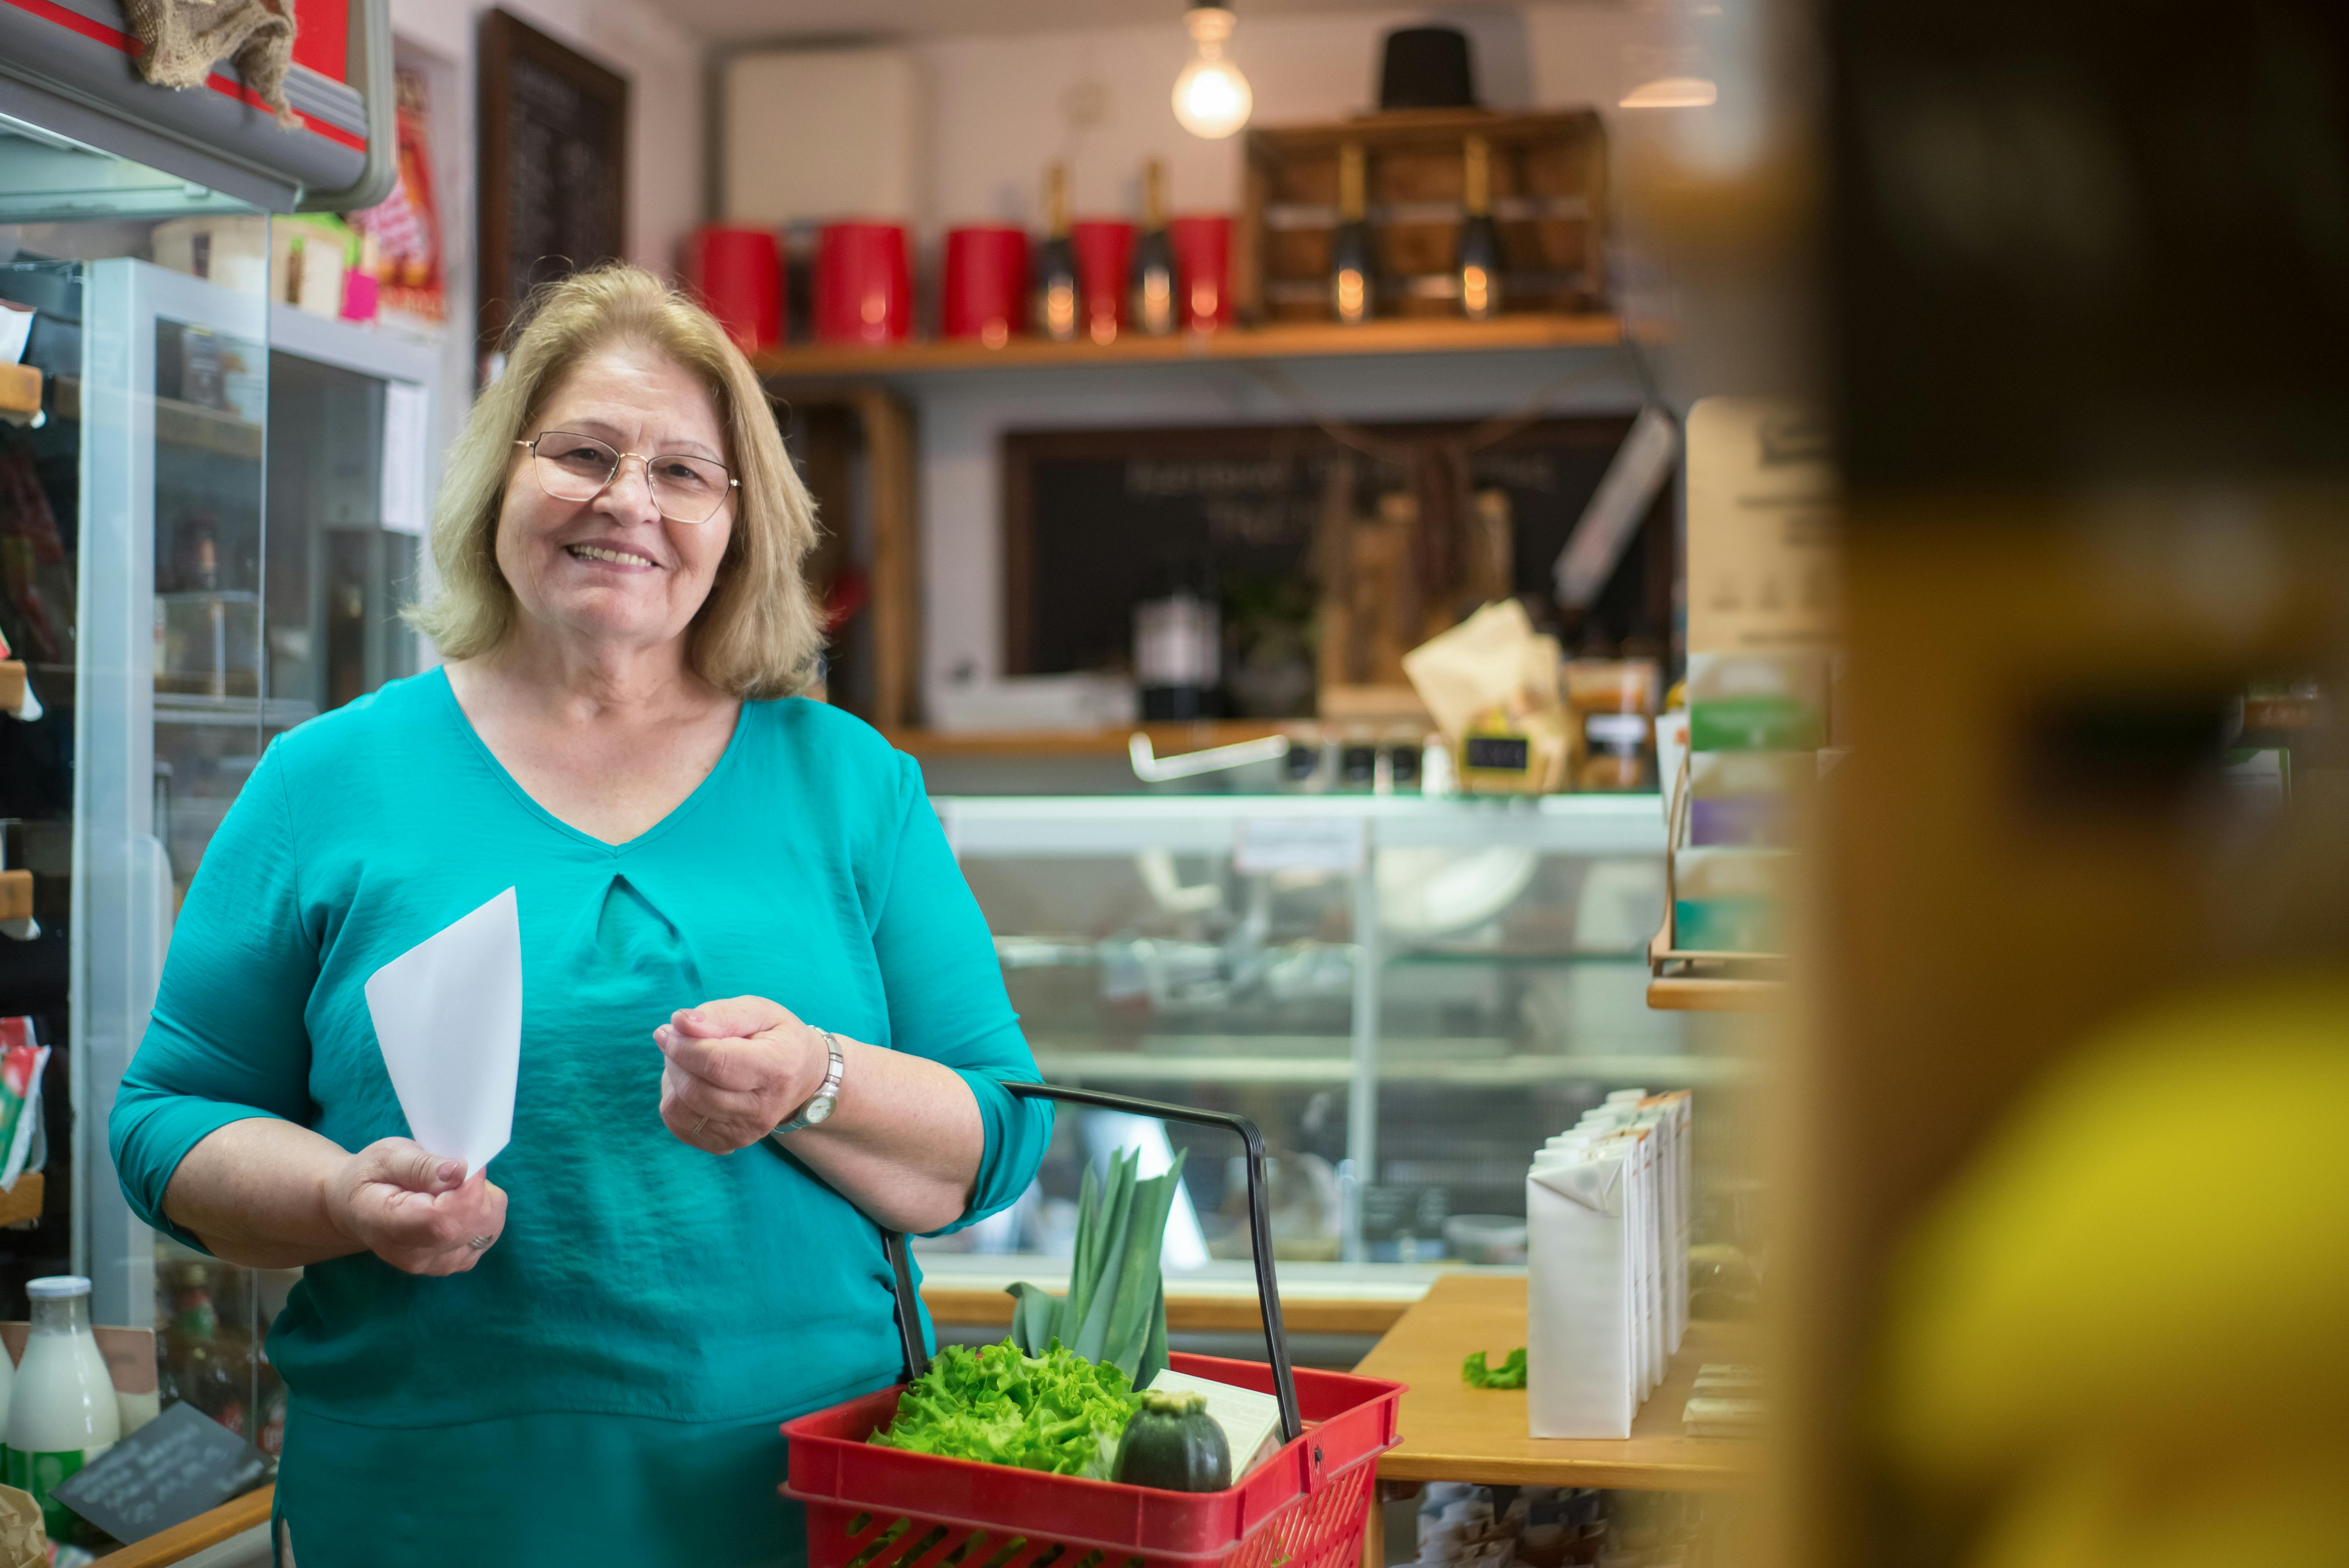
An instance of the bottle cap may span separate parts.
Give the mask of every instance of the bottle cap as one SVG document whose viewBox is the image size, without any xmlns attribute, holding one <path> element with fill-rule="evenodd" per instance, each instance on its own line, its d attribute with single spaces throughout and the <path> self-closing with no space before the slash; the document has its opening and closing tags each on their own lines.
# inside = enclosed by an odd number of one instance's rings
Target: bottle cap
<svg viewBox="0 0 2349 1568">
<path fill-rule="evenodd" d="M 62 1275 L 36 1278 L 28 1282 L 26 1287 L 28 1297 L 37 1300 L 70 1298 L 89 1295 L 92 1288 L 90 1279 L 81 1276 Z"/>
</svg>

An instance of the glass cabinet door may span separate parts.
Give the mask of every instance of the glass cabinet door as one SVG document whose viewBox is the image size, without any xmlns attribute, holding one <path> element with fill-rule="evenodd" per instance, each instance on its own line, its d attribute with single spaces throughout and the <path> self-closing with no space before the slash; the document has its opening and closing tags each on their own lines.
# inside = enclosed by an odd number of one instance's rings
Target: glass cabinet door
<svg viewBox="0 0 2349 1568">
<path fill-rule="evenodd" d="M 1702 1021 L 1647 1009 L 1645 949 L 1663 909 L 1662 815 L 1654 797 L 1568 797 L 1510 804 L 1405 796 L 953 799 L 935 802 L 995 937 L 1008 988 L 1045 1078 L 1250 1115 L 1274 1154 L 1273 1248 L 1284 1263 L 1521 1262 L 1524 1173 L 1543 1141 L 1616 1088 L 1702 1088 L 1708 1110 L 1733 1087 L 1739 1068 Z M 1015 1212 L 934 1246 L 1045 1253 L 1066 1251 L 1083 1162 L 1139 1132 L 1067 1108 L 1039 1185 Z M 1174 1129 L 1147 1136 L 1192 1151 L 1183 1179 L 1210 1264 L 1247 1258 L 1239 1169 L 1217 1134 Z M 1177 1212 L 1166 1261 L 1177 1273 L 1189 1241 Z"/>
<path fill-rule="evenodd" d="M 397 345 L 357 343 L 350 328 L 330 334 L 316 321 L 284 322 L 272 353 L 266 588 L 268 727 L 274 732 L 349 702 L 419 668 L 417 639 L 399 614 L 415 593 L 420 541 L 386 517 L 387 471 L 410 455 L 387 449 L 398 422 L 387 417 L 413 383 L 347 362 L 351 357 L 398 356 Z"/>
<path fill-rule="evenodd" d="M 268 326 L 264 299 L 129 259 L 94 261 L 85 276 L 81 539 L 76 799 L 80 851 L 73 912 L 77 970 L 76 1099 L 85 1125 L 75 1176 L 78 1254 L 88 1261 L 98 1321 L 137 1326 L 154 1321 L 155 1237 L 131 1216 L 103 1156 L 105 1116 L 146 1025 L 172 921 L 214 830 L 259 758 L 265 435 L 268 412 Z"/>
</svg>

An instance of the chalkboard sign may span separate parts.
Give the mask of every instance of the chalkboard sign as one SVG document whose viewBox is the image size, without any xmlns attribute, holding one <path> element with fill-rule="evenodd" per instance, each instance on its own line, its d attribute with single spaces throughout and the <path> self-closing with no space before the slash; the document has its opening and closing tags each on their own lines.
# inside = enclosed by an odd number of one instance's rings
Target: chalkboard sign
<svg viewBox="0 0 2349 1568">
<path fill-rule="evenodd" d="M 501 10 L 492 10 L 483 19 L 480 53 L 479 322 L 481 353 L 494 353 L 515 310 L 535 285 L 625 253 L 628 85 L 626 79 Z"/>
<path fill-rule="evenodd" d="M 56 1499 L 118 1541 L 135 1542 L 181 1523 L 252 1489 L 264 1475 L 267 1463 L 260 1450 L 184 1401 L 172 1406 L 54 1491 Z"/>
<path fill-rule="evenodd" d="M 1632 422 L 1630 415 L 1538 419 L 1504 431 L 1468 423 L 1361 426 L 1351 446 L 1317 427 L 1244 427 L 1014 433 L 1005 438 L 1005 670 L 1017 675 L 1117 668 L 1129 657 L 1134 603 L 1205 577 L 1221 600 L 1227 641 L 1238 617 L 1264 624 L 1282 614 L 1310 621 L 1319 594 L 1334 469 L 1350 511 L 1373 516 L 1382 499 L 1424 487 L 1413 464 L 1427 455 L 1462 466 L 1451 482 L 1467 496 L 1505 497 L 1506 555 L 1478 585 L 1487 597 L 1510 593 L 1551 598 L 1554 564 Z M 1656 502 L 1595 607 L 1568 633 L 1604 646 L 1660 656 L 1671 651 L 1675 531 L 1669 491 Z M 1415 560 L 1403 571 L 1425 576 Z"/>
</svg>

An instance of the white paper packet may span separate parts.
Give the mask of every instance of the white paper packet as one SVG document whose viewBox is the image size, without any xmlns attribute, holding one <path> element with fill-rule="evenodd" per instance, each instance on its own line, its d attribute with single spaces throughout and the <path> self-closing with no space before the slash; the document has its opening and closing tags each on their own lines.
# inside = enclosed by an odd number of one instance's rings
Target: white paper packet
<svg viewBox="0 0 2349 1568">
<path fill-rule="evenodd" d="M 1628 1438 L 1637 1407 L 1633 1286 L 1636 1265 L 1627 1212 L 1631 1166 L 1630 1146 L 1613 1141 L 1548 1150 L 1537 1158 L 1527 1177 L 1528 1250 L 1527 1385 L 1529 1435 L 1538 1438 Z"/>
</svg>

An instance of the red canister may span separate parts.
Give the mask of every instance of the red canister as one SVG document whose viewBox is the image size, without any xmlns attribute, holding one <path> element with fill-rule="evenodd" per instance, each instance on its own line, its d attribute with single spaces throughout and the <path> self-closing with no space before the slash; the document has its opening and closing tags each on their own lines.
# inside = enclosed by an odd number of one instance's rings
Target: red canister
<svg viewBox="0 0 2349 1568">
<path fill-rule="evenodd" d="M 946 236 L 941 289 L 941 335 L 950 338 L 976 338 L 992 348 L 1028 328 L 1029 237 L 1022 229 L 999 226 L 969 226 L 953 229 Z"/>
<path fill-rule="evenodd" d="M 1128 275 L 1137 234 L 1135 224 L 1124 221 L 1089 220 L 1073 222 L 1070 235 L 1079 282 L 1079 312 L 1084 329 L 1095 343 L 1112 342 L 1125 324 Z"/>
<path fill-rule="evenodd" d="M 878 345 L 905 340 L 912 332 L 913 299 L 906 231 L 902 225 L 885 222 L 850 222 L 824 225 L 820 232 L 814 276 L 812 309 L 816 336 L 824 341 Z"/>
<path fill-rule="evenodd" d="M 780 252 L 776 233 L 763 229 L 710 224 L 695 231 L 688 243 L 685 273 L 688 289 L 720 323 L 745 353 L 777 345 L 784 337 L 784 322 Z"/>
<path fill-rule="evenodd" d="M 1204 331 L 1230 326 L 1237 317 L 1231 282 L 1230 257 L 1233 220 L 1226 214 L 1196 214 L 1174 217 L 1168 225 L 1169 240 L 1174 257 L 1180 320 L 1186 328 Z"/>
</svg>

